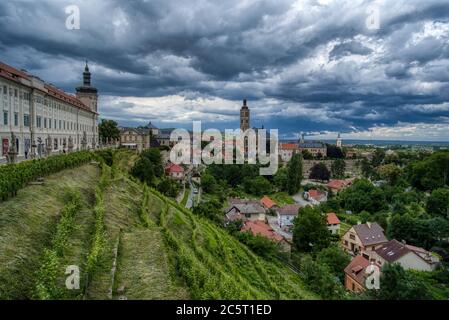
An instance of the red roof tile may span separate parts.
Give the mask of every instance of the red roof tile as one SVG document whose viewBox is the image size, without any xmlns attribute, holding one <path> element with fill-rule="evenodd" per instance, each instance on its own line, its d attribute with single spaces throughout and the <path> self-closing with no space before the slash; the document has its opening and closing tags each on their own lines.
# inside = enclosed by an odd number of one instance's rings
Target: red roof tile
<svg viewBox="0 0 449 320">
<path fill-rule="evenodd" d="M 298 149 L 298 145 L 293 143 L 283 143 L 282 145 L 281 143 L 280 149 L 283 150 L 296 150 Z"/>
<path fill-rule="evenodd" d="M 274 232 L 272 228 L 266 223 L 262 221 L 247 221 L 243 227 L 241 231 L 243 232 L 248 231 L 252 232 L 253 235 L 260 235 L 266 237 L 270 239 L 278 242 L 284 239 L 283 238 L 282 236 Z"/>
<path fill-rule="evenodd" d="M 172 163 L 170 163 L 170 164 L 166 166 L 166 171 L 171 172 L 169 173 L 184 172 L 184 168 L 176 164 Z"/>
<path fill-rule="evenodd" d="M 348 265 L 344 270 L 345 273 L 356 281 L 363 286 L 365 286 L 364 280 L 365 278 L 365 274 L 364 270 L 370 265 L 370 262 L 362 256 L 358 256 L 354 257 L 354 258 Z"/>
<path fill-rule="evenodd" d="M 335 213 L 328 213 L 327 216 L 327 224 L 329 225 L 336 224 L 340 224 L 340 221 Z"/>
<path fill-rule="evenodd" d="M 276 206 L 276 204 L 272 199 L 267 196 L 264 196 L 261 200 L 261 204 L 267 208 L 270 209 L 274 206 Z"/>
</svg>

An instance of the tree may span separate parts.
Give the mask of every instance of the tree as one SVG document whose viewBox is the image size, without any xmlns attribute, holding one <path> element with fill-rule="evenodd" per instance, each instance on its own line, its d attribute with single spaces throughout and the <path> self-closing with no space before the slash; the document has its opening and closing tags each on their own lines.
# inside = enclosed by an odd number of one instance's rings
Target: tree
<svg viewBox="0 0 449 320">
<path fill-rule="evenodd" d="M 259 196 L 266 194 L 271 193 L 271 191 L 272 187 L 270 183 L 265 177 L 261 176 L 257 176 L 256 178 L 245 178 L 244 182 L 243 183 L 244 188 L 247 193 Z"/>
<path fill-rule="evenodd" d="M 312 152 L 311 154 L 310 151 L 306 150 L 302 150 L 302 155 L 303 159 L 308 160 L 312 160 L 313 158 Z"/>
<path fill-rule="evenodd" d="M 344 289 L 342 285 L 338 282 L 336 278 L 331 272 L 330 268 L 326 265 L 313 260 L 313 258 L 309 255 L 305 255 L 300 262 L 301 276 L 305 283 L 314 291 L 319 294 L 322 298 L 327 299 L 341 299 L 344 295 Z"/>
<path fill-rule="evenodd" d="M 207 173 L 205 173 L 201 178 L 201 186 L 204 192 L 211 194 L 215 193 L 217 190 L 218 185 L 217 184 L 216 180 L 211 174 Z"/>
<path fill-rule="evenodd" d="M 174 198 L 179 194 L 180 190 L 181 187 L 179 183 L 171 179 L 165 178 L 158 184 L 157 189 L 160 192 L 169 197 L 173 197 Z"/>
<path fill-rule="evenodd" d="M 317 262 L 327 265 L 333 274 L 339 277 L 340 280 L 343 284 L 344 278 L 344 274 L 343 269 L 348 265 L 351 260 L 351 258 L 347 252 L 343 250 L 337 245 L 333 245 L 320 251 L 317 256 Z"/>
<path fill-rule="evenodd" d="M 431 190 L 449 186 L 449 151 L 441 151 L 433 154 L 422 160 L 415 161 L 408 165 L 406 169 L 408 179 L 411 185 L 421 190 Z"/>
<path fill-rule="evenodd" d="M 365 211 L 372 213 L 378 212 L 387 209 L 388 205 L 385 200 L 385 196 L 382 189 L 376 187 L 372 185 L 372 183 L 364 179 L 360 179 L 355 181 L 353 185 L 339 193 L 338 198 L 340 199 L 340 203 L 342 207 L 355 213 L 359 213 Z"/>
<path fill-rule="evenodd" d="M 380 288 L 377 292 L 373 290 L 369 292 L 377 298 L 384 300 L 425 300 L 432 299 L 432 293 L 428 283 L 422 280 L 411 272 L 404 270 L 400 264 L 384 264 L 380 278 Z"/>
<path fill-rule="evenodd" d="M 334 161 L 333 160 L 331 167 L 332 177 L 336 179 L 340 179 L 344 178 L 345 174 L 346 166 L 346 162 L 342 159 L 338 159 Z"/>
<path fill-rule="evenodd" d="M 139 179 L 143 182 L 145 182 L 149 185 L 154 185 L 155 183 L 155 176 L 153 166 L 149 159 L 145 157 L 140 157 L 134 165 L 131 170 L 131 174 L 135 177 Z"/>
<path fill-rule="evenodd" d="M 293 236 L 293 242 L 298 251 L 305 252 L 319 251 L 324 248 L 328 247 L 331 241 L 331 236 L 327 226 L 326 217 L 314 207 L 306 206 L 300 210 L 299 215 L 294 219 Z"/>
<path fill-rule="evenodd" d="M 373 158 L 372 157 L 371 163 L 373 167 L 377 167 L 381 164 L 383 163 L 385 156 L 385 150 L 378 148 L 374 151 Z"/>
<path fill-rule="evenodd" d="M 387 181 L 391 185 L 395 185 L 398 181 L 402 173 L 402 170 L 396 165 L 392 163 L 389 163 L 391 164 L 382 165 L 377 168 L 377 171 L 381 178 Z"/>
<path fill-rule="evenodd" d="M 329 144 L 327 144 L 327 157 L 333 159 L 343 159 L 345 156 L 343 150 L 335 145 Z"/>
<path fill-rule="evenodd" d="M 193 213 L 197 215 L 205 217 L 217 223 L 222 223 L 223 221 L 223 217 L 220 207 L 221 209 L 221 205 L 218 201 L 214 200 L 210 200 L 212 201 L 203 202 L 193 208 Z"/>
<path fill-rule="evenodd" d="M 362 174 L 365 178 L 369 178 L 372 176 L 373 170 L 371 163 L 365 158 L 363 159 L 362 159 L 360 163 L 360 167 Z"/>
<path fill-rule="evenodd" d="M 102 119 L 100 124 L 98 126 L 99 136 L 102 142 L 106 144 L 106 141 L 117 140 L 120 138 L 120 131 L 118 127 L 118 123 L 113 120 L 110 120 Z"/>
<path fill-rule="evenodd" d="M 279 191 L 288 191 L 288 169 L 286 168 L 280 168 L 274 176 L 273 180 L 275 185 Z"/>
<path fill-rule="evenodd" d="M 292 156 L 287 168 L 288 172 L 287 179 L 287 185 L 288 193 L 292 195 L 298 192 L 301 186 L 301 182 L 303 177 L 302 172 L 302 160 L 300 154 L 296 153 Z"/>
<path fill-rule="evenodd" d="M 437 216 L 449 218 L 449 188 L 440 188 L 434 190 L 429 198 L 428 198 L 426 206 L 426 211 L 430 214 Z"/>
<path fill-rule="evenodd" d="M 142 152 L 141 157 L 145 157 L 149 160 L 153 167 L 154 174 L 158 177 L 162 177 L 164 173 L 164 169 L 162 159 L 162 157 L 159 149 L 153 148 L 148 149 Z"/>
<path fill-rule="evenodd" d="M 326 181 L 330 179 L 330 173 L 328 169 L 324 163 L 321 162 L 316 164 L 312 167 L 309 177 L 311 179 L 319 180 L 323 181 L 326 180 Z"/>
</svg>

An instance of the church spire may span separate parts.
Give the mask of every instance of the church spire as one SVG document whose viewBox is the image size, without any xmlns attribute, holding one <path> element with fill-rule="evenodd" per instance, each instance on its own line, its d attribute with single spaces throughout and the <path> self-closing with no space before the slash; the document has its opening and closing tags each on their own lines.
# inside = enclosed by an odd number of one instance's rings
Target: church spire
<svg viewBox="0 0 449 320">
<path fill-rule="evenodd" d="M 83 85 L 89 87 L 91 86 L 91 74 L 89 70 L 88 63 L 87 59 L 86 58 L 86 63 L 85 68 L 83 74 Z"/>
</svg>

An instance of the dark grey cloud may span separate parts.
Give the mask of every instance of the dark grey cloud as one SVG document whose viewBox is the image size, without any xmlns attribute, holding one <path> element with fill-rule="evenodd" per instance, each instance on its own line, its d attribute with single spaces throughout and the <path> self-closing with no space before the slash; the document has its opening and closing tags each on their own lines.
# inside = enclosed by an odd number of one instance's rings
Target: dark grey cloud
<svg viewBox="0 0 449 320">
<path fill-rule="evenodd" d="M 179 125 L 201 117 L 211 124 L 224 126 L 236 123 L 241 99 L 246 98 L 250 101 L 256 126 L 263 123 L 268 127 L 277 127 L 287 135 L 303 131 L 360 131 L 403 123 L 447 126 L 449 91 L 449 2 L 445 0 L 422 1 L 418 0 L 386 1 L 379 4 L 380 30 L 367 29 L 368 8 L 377 3 L 369 0 L 350 1 L 234 0 L 221 1 L 141 0 L 127 1 L 109 0 L 75 1 L 44 0 L 40 1 L 12 0 L 0 2 L 0 60 L 27 70 L 71 92 L 79 82 L 84 58 L 90 61 L 94 82 L 103 96 L 100 106 L 102 114 L 128 124 L 151 120 Z M 81 11 L 81 30 L 65 29 L 65 5 L 77 4 Z M 157 103 L 164 105 L 171 113 L 162 113 Z M 440 139 L 449 139 L 449 133 L 442 130 Z M 160 97 L 167 97 L 162 104 Z"/>
</svg>

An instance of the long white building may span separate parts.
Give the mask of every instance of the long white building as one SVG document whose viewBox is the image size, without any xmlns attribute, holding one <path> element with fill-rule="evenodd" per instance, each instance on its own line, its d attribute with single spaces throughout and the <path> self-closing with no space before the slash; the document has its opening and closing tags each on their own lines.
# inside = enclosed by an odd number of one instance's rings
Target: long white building
<svg viewBox="0 0 449 320">
<path fill-rule="evenodd" d="M 95 149 L 98 145 L 98 121 L 97 104 L 98 96 L 97 89 L 91 86 L 91 75 L 88 68 L 87 63 L 83 74 L 83 85 L 76 88 L 76 96 L 67 93 L 24 71 L 18 70 L 1 62 L 0 64 L 0 163 L 6 162 L 9 151 L 16 150 L 18 159 L 37 157 L 64 152 L 68 152 L 86 149 Z"/>
</svg>

